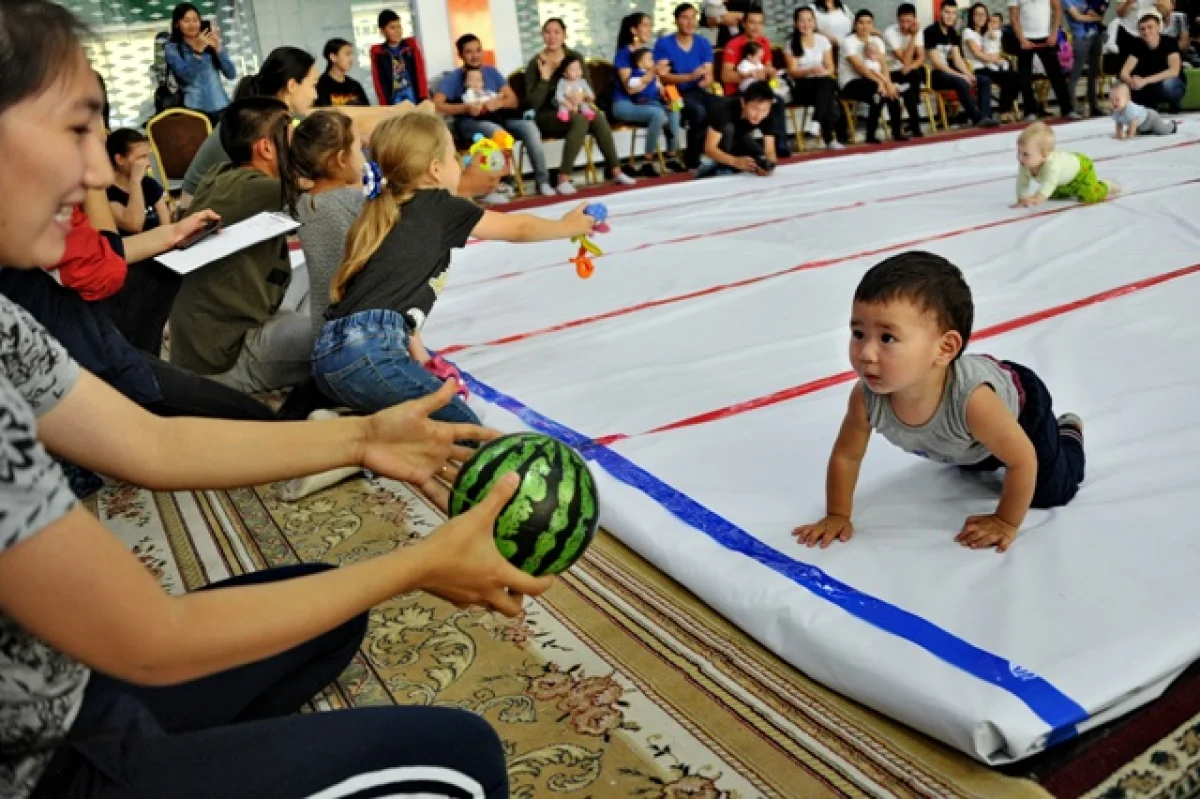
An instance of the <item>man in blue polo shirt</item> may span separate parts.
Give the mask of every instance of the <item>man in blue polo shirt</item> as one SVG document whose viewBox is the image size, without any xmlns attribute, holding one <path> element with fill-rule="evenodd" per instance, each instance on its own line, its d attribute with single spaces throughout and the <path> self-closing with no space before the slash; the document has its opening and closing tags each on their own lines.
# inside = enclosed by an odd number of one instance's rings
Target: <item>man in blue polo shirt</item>
<svg viewBox="0 0 1200 799">
<path fill-rule="evenodd" d="M 483 48 L 480 39 L 473 34 L 465 34 L 456 41 L 456 48 L 464 66 L 446 74 L 435 91 L 433 101 L 439 114 L 454 117 L 456 135 L 461 143 L 470 143 L 477 132 L 488 138 L 502 127 L 524 145 L 532 163 L 539 192 L 547 197 L 558 194 L 550 183 L 541 135 L 534 121 L 523 119 L 517 111 L 520 102 L 503 75 L 496 68 L 483 64 Z M 478 69 L 482 74 L 486 91 L 495 93 L 496 97 L 480 107 L 461 103 L 465 91 L 464 74 L 466 69 Z"/>
<path fill-rule="evenodd" d="M 704 148 L 710 105 L 716 97 L 709 92 L 713 79 L 713 50 L 708 40 L 694 35 L 698 22 L 697 10 L 690 4 L 684 3 L 677 6 L 674 11 L 677 28 L 677 34 L 663 36 L 656 42 L 653 53 L 655 63 L 669 71 L 660 79 L 678 90 L 684 103 L 682 114 L 687 130 L 686 166 L 690 169 L 698 168 Z"/>
</svg>

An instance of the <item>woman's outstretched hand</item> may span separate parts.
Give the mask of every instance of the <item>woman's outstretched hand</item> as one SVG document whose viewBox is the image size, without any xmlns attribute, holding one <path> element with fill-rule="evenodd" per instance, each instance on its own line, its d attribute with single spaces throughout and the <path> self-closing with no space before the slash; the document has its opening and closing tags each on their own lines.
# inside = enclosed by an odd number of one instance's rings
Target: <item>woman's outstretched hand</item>
<svg viewBox="0 0 1200 799">
<path fill-rule="evenodd" d="M 456 443 L 465 441 L 484 442 L 498 438 L 500 432 L 476 425 L 448 423 L 430 419 L 430 415 L 448 404 L 457 392 L 454 381 L 447 381 L 438 391 L 420 399 L 403 403 L 366 418 L 360 465 L 382 475 L 420 487 L 437 475 L 448 479 L 453 473 L 453 462 L 464 463 L 473 453 L 473 449 Z"/>
</svg>

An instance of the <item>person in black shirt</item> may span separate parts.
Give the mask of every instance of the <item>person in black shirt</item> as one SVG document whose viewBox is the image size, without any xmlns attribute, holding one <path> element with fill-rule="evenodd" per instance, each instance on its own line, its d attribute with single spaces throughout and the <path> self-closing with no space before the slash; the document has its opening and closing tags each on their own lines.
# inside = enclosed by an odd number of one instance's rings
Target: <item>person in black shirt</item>
<svg viewBox="0 0 1200 799">
<path fill-rule="evenodd" d="M 1182 60 L 1176 39 L 1161 35 L 1161 17 L 1156 10 L 1149 10 L 1143 14 L 1139 21 L 1139 31 L 1142 41 L 1135 47 L 1127 58 L 1120 75 L 1122 81 L 1130 86 L 1133 102 L 1155 110 L 1160 103 L 1167 103 L 1172 113 L 1180 112 L 1180 102 L 1186 91 L 1186 81 L 1182 68 Z"/>
<path fill-rule="evenodd" d="M 344 39 L 334 38 L 326 43 L 323 54 L 327 61 L 327 68 L 318 81 L 316 107 L 371 106 L 370 101 L 362 85 L 347 74 L 353 67 L 356 53 L 354 45 Z"/>
<path fill-rule="evenodd" d="M 106 146 L 114 171 L 114 182 L 106 190 L 119 231 L 124 235 L 131 235 L 156 229 L 164 220 L 169 221 L 170 215 L 163 188 L 148 172 L 149 167 L 150 147 L 146 136 L 136 130 L 124 128 L 112 132 L 106 140 Z"/>
<path fill-rule="evenodd" d="M 105 190 L 118 231 L 123 237 L 148 232 L 172 221 L 163 187 L 147 173 L 150 150 L 147 138 L 135 129 L 119 129 L 108 136 L 106 146 L 114 172 L 114 182 Z M 124 284 L 118 292 L 102 302 L 106 312 L 125 339 L 139 349 L 157 357 L 161 352 L 163 331 L 182 280 L 178 274 L 151 259 L 130 264 Z"/>
<path fill-rule="evenodd" d="M 703 177 L 740 171 L 765 176 L 772 171 L 777 160 L 775 145 L 776 129 L 769 117 L 775 97 L 774 92 L 766 81 L 759 81 L 750 85 L 739 95 L 713 104 L 708 117 L 708 128 L 704 153 L 714 162 L 701 167 L 696 176 Z"/>
<path fill-rule="evenodd" d="M 973 72 L 963 60 L 961 50 L 961 38 L 956 28 L 958 8 L 954 0 L 945 0 L 941 8 L 938 21 L 926 28 L 924 35 L 925 46 L 930 58 L 931 74 L 931 86 L 936 91 L 954 91 L 960 105 L 973 124 L 981 123 L 982 115 L 974 100 L 973 94 L 976 78 Z M 989 116 L 984 122 L 985 126 L 994 126 L 999 124 Z"/>
</svg>

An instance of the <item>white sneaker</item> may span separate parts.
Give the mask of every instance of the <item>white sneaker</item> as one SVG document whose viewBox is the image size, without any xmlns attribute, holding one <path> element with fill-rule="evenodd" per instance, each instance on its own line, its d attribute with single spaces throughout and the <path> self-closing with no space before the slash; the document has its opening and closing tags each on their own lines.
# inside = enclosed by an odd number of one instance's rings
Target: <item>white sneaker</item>
<svg viewBox="0 0 1200 799">
<path fill-rule="evenodd" d="M 844 150 L 846 146 L 837 140 L 833 140 L 828 143 L 827 148 L 828 150 L 837 151 Z"/>
<path fill-rule="evenodd" d="M 480 197 L 480 202 L 486 205 L 496 205 L 508 203 L 511 199 L 509 195 L 499 191 L 495 191 L 481 198 Z"/>
<path fill-rule="evenodd" d="M 616 184 L 628 186 L 631 185 L 635 185 L 637 181 L 622 171 L 618 171 L 613 180 Z"/>
<path fill-rule="evenodd" d="M 557 189 L 558 194 L 567 196 L 576 194 L 577 190 L 573 183 L 569 180 L 559 182 Z"/>
<path fill-rule="evenodd" d="M 811 120 L 808 125 L 806 131 L 809 136 L 819 136 L 821 131 L 820 128 L 820 124 L 815 120 Z"/>
<path fill-rule="evenodd" d="M 558 194 L 553 187 L 547 182 L 543 182 L 538 185 L 540 194 L 544 196 L 555 196 Z"/>
</svg>

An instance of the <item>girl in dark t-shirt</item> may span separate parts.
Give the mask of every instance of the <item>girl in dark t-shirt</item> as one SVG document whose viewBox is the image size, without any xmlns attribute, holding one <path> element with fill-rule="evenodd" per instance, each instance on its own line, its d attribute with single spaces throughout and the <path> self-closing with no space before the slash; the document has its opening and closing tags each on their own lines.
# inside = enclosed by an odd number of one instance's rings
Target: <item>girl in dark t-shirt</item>
<svg viewBox="0 0 1200 799">
<path fill-rule="evenodd" d="M 118 129 L 107 137 L 106 146 L 114 171 L 114 183 L 105 190 L 120 234 L 126 236 L 147 232 L 172 222 L 164 188 L 147 173 L 150 151 L 148 140 L 141 132 L 131 129 Z M 157 357 L 162 350 L 163 332 L 182 279 L 178 274 L 151 259 L 130 264 L 122 287 L 105 302 L 105 310 L 122 335 L 137 348 Z"/>
<path fill-rule="evenodd" d="M 412 333 L 419 330 L 431 311 L 446 281 L 452 249 L 463 248 L 471 235 L 480 239 L 525 242 L 565 239 L 590 233 L 596 221 L 583 213 L 583 204 L 556 221 L 525 214 L 506 214 L 486 211 L 472 202 L 455 196 L 462 171 L 449 130 L 438 117 L 415 114 L 382 122 L 372 136 L 370 150 L 376 161 L 368 164 L 368 199 L 348 235 L 345 255 L 333 279 L 327 320 L 313 350 L 313 373 L 319 386 L 331 399 L 362 411 L 384 408 L 438 391 L 445 379 L 457 377 L 453 367 L 436 355 L 422 365 L 426 352 L 412 352 Z M 433 416 L 446 421 L 474 421 L 478 418 L 459 397 Z"/>
</svg>

